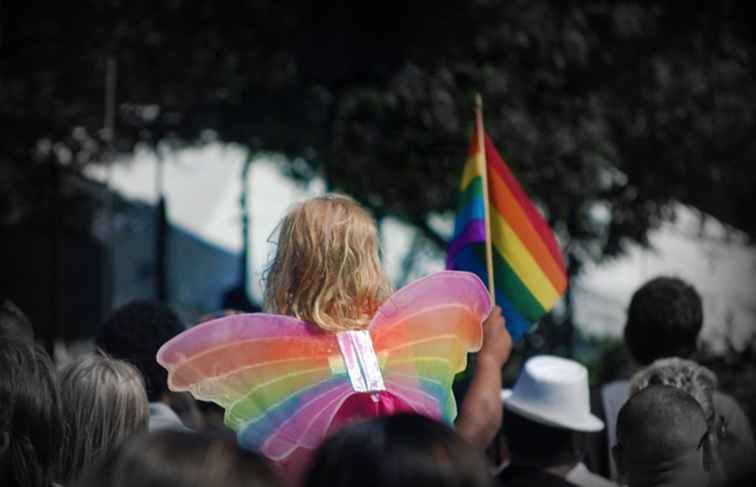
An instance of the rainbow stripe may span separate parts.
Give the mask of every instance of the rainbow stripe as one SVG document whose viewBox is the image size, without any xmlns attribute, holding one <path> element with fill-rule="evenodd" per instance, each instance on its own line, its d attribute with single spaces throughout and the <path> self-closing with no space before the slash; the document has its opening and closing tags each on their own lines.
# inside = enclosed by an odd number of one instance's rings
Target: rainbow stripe
<svg viewBox="0 0 756 487">
<path fill-rule="evenodd" d="M 300 449 L 315 449 L 336 421 L 380 413 L 377 406 L 362 411 L 358 403 L 348 406 L 347 400 L 356 394 L 347 371 L 338 336 L 291 317 L 257 313 L 224 317 L 195 326 L 173 338 L 160 348 L 156 359 L 168 372 L 168 387 L 175 391 L 190 391 L 196 399 L 215 402 L 225 409 L 225 424 L 236 432 L 239 443 L 246 448 L 257 450 L 274 461 L 282 461 Z M 415 281 L 396 292 L 382 304 L 368 329 L 386 388 L 376 396 L 394 411 L 409 410 L 452 424 L 457 411 L 452 389 L 454 375 L 466 368 L 467 354 L 479 350 L 482 342 L 481 323 L 491 311 L 490 298 L 479 278 L 469 273 L 444 271 Z"/>
<path fill-rule="evenodd" d="M 518 339 L 559 300 L 567 285 L 564 261 L 554 236 L 548 225 L 529 199 L 479 124 L 476 124 L 461 183 L 453 237 L 449 246 L 447 258 L 447 269 L 466 270 L 475 273 L 486 283 L 487 277 L 485 252 L 486 232 L 483 181 L 480 168 L 485 166 L 488 186 L 490 221 L 496 304 L 501 305 L 512 339 Z M 479 150 L 481 133 L 484 138 L 485 154 Z"/>
</svg>

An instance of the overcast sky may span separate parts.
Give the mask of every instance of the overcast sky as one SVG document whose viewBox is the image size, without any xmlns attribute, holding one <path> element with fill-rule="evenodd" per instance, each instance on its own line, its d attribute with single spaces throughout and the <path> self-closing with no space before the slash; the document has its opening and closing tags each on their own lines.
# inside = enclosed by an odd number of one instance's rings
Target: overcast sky
<svg viewBox="0 0 756 487">
<path fill-rule="evenodd" d="M 590 265 L 575 285 L 577 318 L 587 332 L 598 335 L 620 336 L 625 308 L 633 291 L 647 279 L 660 274 L 676 275 L 694 283 L 704 297 L 706 321 L 704 335 L 715 344 L 720 341 L 726 321 L 733 322 L 735 336 L 745 340 L 756 326 L 756 295 L 753 286 L 756 264 L 754 249 L 745 245 L 737 234 L 727 242 L 725 229 L 712 218 L 702 229 L 695 211 L 680 206 L 678 222 L 666 226 L 650 235 L 655 251 L 633 248 L 626 257 L 598 266 Z M 171 222 L 207 241 L 233 252 L 238 252 L 242 245 L 239 198 L 241 190 L 240 174 L 245 155 L 241 147 L 212 144 L 205 147 L 166 153 L 163 177 Z M 254 295 L 260 296 L 259 277 L 272 250 L 269 237 L 290 204 L 325 190 L 322 181 L 314 181 L 306 187 L 296 185 L 278 171 L 275 161 L 258 159 L 253 164 L 249 179 L 252 245 L 251 265 Z M 149 151 L 138 151 L 133 158 L 115 165 L 110 176 L 111 185 L 126 197 L 147 202 L 156 202 L 156 158 Z M 402 271 L 402 260 L 413 239 L 413 229 L 387 218 L 382 229 L 384 240 L 384 265 L 390 277 L 397 281 Z M 443 255 L 424 253 L 418 257 L 412 277 L 443 269 Z M 94 169 L 89 174 L 103 181 L 108 173 L 101 169 Z M 436 224 L 442 226 L 451 224 L 438 219 Z"/>
</svg>

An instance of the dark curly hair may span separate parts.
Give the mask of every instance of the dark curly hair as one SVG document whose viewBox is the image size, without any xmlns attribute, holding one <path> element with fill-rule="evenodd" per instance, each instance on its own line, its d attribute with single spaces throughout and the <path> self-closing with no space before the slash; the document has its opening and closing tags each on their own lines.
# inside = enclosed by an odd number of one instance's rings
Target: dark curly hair
<svg viewBox="0 0 756 487">
<path fill-rule="evenodd" d="M 624 334 L 625 342 L 633 358 L 642 365 L 647 365 L 660 358 L 671 357 L 688 358 L 696 352 L 698 336 L 703 325 L 703 314 L 701 297 L 694 287 L 680 279 L 662 276 L 652 279 L 639 288 L 633 295 L 629 306 Z"/>
<path fill-rule="evenodd" d="M 136 366 L 144 377 L 149 402 L 156 402 L 167 390 L 167 371 L 156 362 L 157 351 L 164 343 L 183 331 L 185 327 L 176 313 L 167 305 L 152 301 L 133 301 L 114 311 L 102 327 L 96 339 L 97 347 L 112 357 L 126 361 Z"/>
<path fill-rule="evenodd" d="M 493 485 L 482 454 L 470 446 L 449 427 L 423 416 L 404 413 L 354 422 L 340 429 L 323 443 L 316 452 L 310 467 L 305 487 L 393 487 L 416 486 L 451 487 L 489 487 Z"/>
</svg>

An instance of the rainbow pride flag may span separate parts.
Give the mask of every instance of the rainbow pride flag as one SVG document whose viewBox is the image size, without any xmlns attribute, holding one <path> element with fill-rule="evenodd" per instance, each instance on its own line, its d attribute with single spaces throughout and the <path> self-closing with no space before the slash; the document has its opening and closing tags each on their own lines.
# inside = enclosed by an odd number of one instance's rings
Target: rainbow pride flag
<svg viewBox="0 0 756 487">
<path fill-rule="evenodd" d="M 470 271 L 478 275 L 493 291 L 496 303 L 502 308 L 512 339 L 517 340 L 560 299 L 567 286 L 567 278 L 563 258 L 555 238 L 547 223 L 531 202 L 499 154 L 483 128 L 481 112 L 479 108 L 476 112 L 476 123 L 467 160 L 464 168 L 458 201 L 458 211 L 455 221 L 453 237 L 448 248 L 446 269 Z M 488 279 L 486 248 L 487 244 L 487 226 L 490 227 L 491 265 L 493 269 L 493 284 Z"/>
</svg>

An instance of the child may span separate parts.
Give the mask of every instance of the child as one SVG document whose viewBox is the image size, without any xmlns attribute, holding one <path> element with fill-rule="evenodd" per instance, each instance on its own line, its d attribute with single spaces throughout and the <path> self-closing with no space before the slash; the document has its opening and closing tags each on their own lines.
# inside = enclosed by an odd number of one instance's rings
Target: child
<svg viewBox="0 0 756 487">
<path fill-rule="evenodd" d="M 323 330 L 334 332 L 366 329 L 380 305 L 390 296 L 392 289 L 381 268 L 377 230 L 370 215 L 350 198 L 334 195 L 325 195 L 310 199 L 290 210 L 281 223 L 276 254 L 267 272 L 265 292 L 265 308 L 268 312 L 292 316 L 315 324 Z"/>
<path fill-rule="evenodd" d="M 226 424 L 236 430 L 242 446 L 259 450 L 291 472 L 300 472 L 311 452 L 328 432 L 354 419 L 406 412 L 418 413 L 451 423 L 457 414 L 450 386 L 455 374 L 465 368 L 466 353 L 480 350 L 476 371 L 457 423 L 459 434 L 483 449 L 499 426 L 501 410 L 499 402 L 500 370 L 512 347 L 498 308 L 492 313 L 487 290 L 475 275 L 459 272 L 441 272 L 412 283 L 394 294 L 380 266 L 377 230 L 368 212 L 345 196 L 327 195 L 310 199 L 290 210 L 280 225 L 277 252 L 266 275 L 265 306 L 268 313 L 227 317 L 197 326 L 165 344 L 157 360 L 169 370 L 169 385 L 175 390 L 190 390 L 197 398 L 217 402 L 226 409 Z"/>
</svg>

